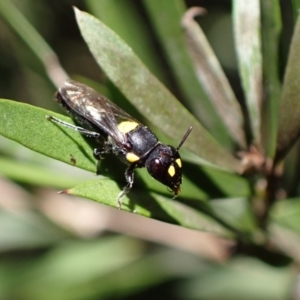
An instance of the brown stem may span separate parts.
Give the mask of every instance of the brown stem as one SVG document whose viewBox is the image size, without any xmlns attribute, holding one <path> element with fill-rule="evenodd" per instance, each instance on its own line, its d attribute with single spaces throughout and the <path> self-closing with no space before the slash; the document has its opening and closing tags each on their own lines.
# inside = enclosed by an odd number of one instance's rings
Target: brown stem
<svg viewBox="0 0 300 300">
<path fill-rule="evenodd" d="M 259 216 L 258 217 L 260 227 L 264 229 L 266 228 L 270 210 L 273 205 L 278 198 L 279 193 L 281 184 L 283 169 L 282 164 L 280 164 L 272 167 L 271 171 L 267 173 L 266 178 L 267 182 L 266 191 L 264 199 L 264 204 Z"/>
</svg>

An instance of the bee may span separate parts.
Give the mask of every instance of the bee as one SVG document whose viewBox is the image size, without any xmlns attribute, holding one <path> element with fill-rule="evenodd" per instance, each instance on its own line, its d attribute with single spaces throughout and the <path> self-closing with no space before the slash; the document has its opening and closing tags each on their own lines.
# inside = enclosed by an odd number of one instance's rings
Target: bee
<svg viewBox="0 0 300 300">
<path fill-rule="evenodd" d="M 170 145 L 166 145 L 161 143 L 150 129 L 136 120 L 120 108 L 105 97 L 99 94 L 93 89 L 81 83 L 71 80 L 67 80 L 63 86 L 57 91 L 55 96 L 56 100 L 76 122 L 80 124 L 82 127 L 70 124 L 52 116 L 46 116 L 49 120 L 70 128 L 80 133 L 89 137 L 95 138 L 99 147 L 95 148 L 93 152 L 95 158 L 99 160 L 107 153 L 113 153 L 123 162 L 128 166 L 125 172 L 126 185 L 117 197 L 118 206 L 121 210 L 122 203 L 122 199 L 132 188 L 134 181 L 134 169 L 145 167 L 150 175 L 155 179 L 168 187 L 174 194 L 174 198 L 178 195 L 182 181 L 182 162 L 178 151 L 192 130 L 192 126 L 190 126 L 176 148 Z"/>
</svg>

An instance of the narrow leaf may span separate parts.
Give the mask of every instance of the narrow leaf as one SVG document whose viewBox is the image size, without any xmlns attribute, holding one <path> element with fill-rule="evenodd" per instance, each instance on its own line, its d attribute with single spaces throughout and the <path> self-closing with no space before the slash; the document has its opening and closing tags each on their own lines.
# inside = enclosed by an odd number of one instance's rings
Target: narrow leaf
<svg viewBox="0 0 300 300">
<path fill-rule="evenodd" d="M 291 199 L 288 199 L 284 201 L 278 202 L 274 205 L 270 214 L 271 218 L 271 223 L 274 222 L 292 230 L 300 234 L 300 198 L 295 198 Z"/>
<path fill-rule="evenodd" d="M 268 231 L 270 235 L 270 239 L 273 244 L 279 249 L 287 253 L 294 258 L 300 263 L 300 202 L 300 198 L 292 198 L 284 201 L 278 202 L 273 206 L 270 215 L 270 221 L 268 227 Z"/>
<path fill-rule="evenodd" d="M 239 229 L 241 231 L 249 233 L 254 232 L 257 228 L 254 215 L 253 216 L 252 210 L 249 204 L 249 200 L 246 198 L 234 198 L 230 199 L 228 198 L 226 199 L 213 199 L 210 204 L 210 206 L 215 214 L 215 215 L 219 216 L 228 224 L 229 224 L 235 228 Z"/>
<path fill-rule="evenodd" d="M 299 120 L 300 112 L 300 104 L 299 100 L 300 90 L 300 73 L 299 69 L 300 59 L 299 55 L 300 43 L 300 19 L 298 18 L 294 31 L 287 64 L 284 79 L 283 92 L 279 112 L 279 123 L 277 139 L 277 151 L 275 160 L 278 161 L 284 157 L 297 140 L 299 138 L 300 130 L 300 124 Z"/>
<path fill-rule="evenodd" d="M 189 126 L 193 125 L 193 131 L 191 135 L 187 140 L 184 146 L 191 151 L 206 160 L 208 164 L 216 166 L 229 170 L 234 170 L 240 172 L 242 169 L 240 162 L 218 144 L 213 138 L 198 122 L 175 98 L 146 68 L 140 60 L 124 42 L 113 32 L 101 22 L 92 16 L 88 14 L 75 9 L 76 17 L 82 34 L 95 58 L 110 79 L 147 119 L 161 129 L 165 133 L 176 140 L 180 140 L 183 134 Z"/>
<path fill-rule="evenodd" d="M 143 0 L 146 9 L 152 25 L 156 33 L 158 39 L 165 52 L 165 58 L 172 69 L 178 86 L 181 90 L 184 97 L 184 102 L 187 107 L 215 137 L 223 146 L 232 149 L 233 145 L 233 141 L 228 132 L 221 119 L 213 106 L 204 86 L 199 83 L 195 73 L 193 63 L 187 50 L 184 34 L 181 24 L 181 20 L 186 10 L 186 6 L 183 0 L 172 1 L 168 0 L 163 1 L 157 0 Z"/>
<path fill-rule="evenodd" d="M 240 74 L 245 95 L 246 103 L 248 110 L 251 128 L 253 137 L 253 141 L 256 145 L 260 145 L 261 141 L 260 129 L 261 125 L 261 112 L 262 90 L 262 67 L 260 25 L 260 5 L 259 0 L 246 1 L 234 0 L 233 3 L 233 18 L 234 24 L 235 46 L 236 48 Z"/>
<path fill-rule="evenodd" d="M 34 164 L 36 163 L 31 162 L 17 161 L 19 160 L 0 157 L 0 174 L 6 177 L 22 183 L 31 184 L 35 186 L 50 187 L 61 188 L 61 189 L 78 184 L 83 181 L 84 176 L 83 178 L 72 176 L 71 177 L 68 173 L 64 174 L 58 170 L 53 170 L 45 166 Z"/>
<path fill-rule="evenodd" d="M 18 10 L 14 5 L 12 1 L 2 0 L 4 1 L 0 1 L 0 13 L 5 20 L 15 31 L 24 41 L 42 63 L 50 79 L 51 79 L 55 86 L 60 86 L 65 80 L 68 76 L 60 64 L 58 59 L 55 53 L 42 37 L 23 15 Z"/>
<path fill-rule="evenodd" d="M 231 135 L 241 148 L 246 148 L 246 143 L 244 131 L 244 122 L 242 112 L 237 100 L 226 76 L 218 60 L 198 23 L 194 20 L 194 16 L 201 15 L 206 12 L 201 8 L 193 7 L 187 11 L 183 18 L 182 23 L 185 29 L 187 44 L 194 63 L 195 70 L 202 85 L 209 96 L 216 110 L 226 126 Z"/>
<path fill-rule="evenodd" d="M 81 135 L 74 131 L 57 125 L 46 119 L 47 115 L 55 116 L 72 124 L 75 124 L 71 119 L 62 115 L 26 104 L 19 103 L 14 101 L 0 99 L 0 109 L 1 113 L 0 124 L 0 134 L 21 144 L 30 149 L 40 153 L 59 160 L 71 165 L 75 165 L 83 169 L 96 172 L 96 163 L 93 157 L 92 150 L 87 142 Z M 86 149 L 91 149 L 91 151 L 87 151 Z"/>
<path fill-rule="evenodd" d="M 275 267 L 255 257 L 240 255 L 233 257 L 224 264 L 216 264 L 209 268 L 200 268 L 195 277 L 184 281 L 181 286 L 181 291 L 185 292 L 185 299 L 227 299 L 235 300 L 239 299 L 250 300 L 256 299 L 265 300 L 275 300 L 290 299 L 292 293 L 291 289 L 295 284 L 295 273 L 292 266 L 287 266 Z"/>
<path fill-rule="evenodd" d="M 3 99 L 0 102 L 0 109 L 2 113 L 2 117 L 0 120 L 0 134 L 6 137 L 18 142 L 32 150 L 87 170 L 96 172 L 96 165 L 91 151 L 86 150 L 91 148 L 86 140 L 77 132 L 57 125 L 46 119 L 46 115 L 53 115 L 65 121 L 72 123 L 72 120 L 64 116 L 50 112 L 46 110 L 25 104 Z M 205 230 L 213 230 L 213 232 L 228 236 L 228 230 L 224 229 L 224 226 L 205 214 L 197 211 L 182 204 L 172 204 L 176 201 L 170 201 L 170 199 L 143 191 L 139 193 L 135 190 L 131 192 L 129 197 L 125 197 L 122 209 L 135 212 L 147 217 L 151 217 L 177 224 L 191 228 Z M 88 198 L 114 207 L 118 204 L 116 200 L 117 196 L 123 187 L 123 182 L 120 187 L 115 181 L 99 177 L 99 179 L 84 182 L 73 188 L 63 191 L 65 193 L 72 194 Z M 189 197 L 205 197 L 202 191 L 192 187 L 192 190 L 187 190 L 185 194 Z"/>
<path fill-rule="evenodd" d="M 167 82 L 164 70 L 160 62 L 157 58 L 157 55 L 155 47 L 149 31 L 145 25 L 145 20 L 136 8 L 134 2 L 111 0 L 85 0 L 85 2 L 92 13 L 120 36 L 134 51 L 151 71 L 156 76 L 163 82 Z"/>
<path fill-rule="evenodd" d="M 300 5 L 300 0 L 291 0 L 291 3 L 293 12 L 294 22 L 296 22 L 297 18 L 298 18 Z"/>
<path fill-rule="evenodd" d="M 176 201 L 153 193 L 147 193 L 133 189 L 127 196 L 122 199 L 122 210 L 133 212 L 140 215 L 183 226 L 188 228 L 211 232 L 228 237 L 232 236 L 232 233 L 211 217 L 205 214 Z M 116 199 L 120 189 L 115 181 L 104 179 L 102 180 L 95 180 L 87 181 L 73 188 L 66 191 L 66 193 L 84 197 L 108 205 L 115 207 L 119 207 Z"/>
<path fill-rule="evenodd" d="M 261 0 L 262 14 L 262 48 L 263 52 L 264 86 L 265 91 L 264 95 L 265 101 L 264 99 L 262 125 L 263 129 L 262 134 L 262 143 L 268 157 L 274 158 L 275 154 L 277 137 L 278 120 L 280 99 L 281 99 L 281 84 L 279 75 L 279 44 L 282 27 L 279 1 L 269 0 Z"/>
</svg>

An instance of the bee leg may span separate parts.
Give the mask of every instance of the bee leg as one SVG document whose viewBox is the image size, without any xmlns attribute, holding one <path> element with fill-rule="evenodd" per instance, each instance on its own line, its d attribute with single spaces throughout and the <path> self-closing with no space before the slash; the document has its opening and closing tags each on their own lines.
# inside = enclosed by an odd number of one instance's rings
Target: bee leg
<svg viewBox="0 0 300 300">
<path fill-rule="evenodd" d="M 100 134 L 96 132 L 88 130 L 79 126 L 76 126 L 67 122 L 61 120 L 53 116 L 51 116 L 47 115 L 46 118 L 50 121 L 61 125 L 72 129 L 86 136 L 95 138 L 99 138 Z"/>
<path fill-rule="evenodd" d="M 103 145 L 103 147 L 99 148 L 95 148 L 93 151 L 93 155 L 95 159 L 99 160 L 103 159 L 103 155 L 111 152 L 112 150 L 110 146 L 108 145 Z"/>
<path fill-rule="evenodd" d="M 122 192 L 118 195 L 117 199 L 118 203 L 118 208 L 121 209 L 122 203 L 121 199 L 129 192 L 133 185 L 134 179 L 134 171 L 135 165 L 133 164 L 127 168 L 125 172 L 125 176 L 127 183 L 127 185 L 123 188 Z"/>
<path fill-rule="evenodd" d="M 93 155 L 96 160 L 97 160 L 96 165 L 96 175 L 100 175 L 101 173 L 101 160 L 104 159 L 104 154 L 107 154 L 111 152 L 112 150 L 110 146 L 104 144 L 102 147 L 96 148 L 93 151 Z"/>
</svg>

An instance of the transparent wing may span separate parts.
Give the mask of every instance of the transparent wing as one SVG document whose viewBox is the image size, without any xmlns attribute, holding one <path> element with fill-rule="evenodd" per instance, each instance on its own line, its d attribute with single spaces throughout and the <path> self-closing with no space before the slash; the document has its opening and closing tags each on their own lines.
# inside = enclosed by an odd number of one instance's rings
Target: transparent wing
<svg viewBox="0 0 300 300">
<path fill-rule="evenodd" d="M 119 107 L 103 96 L 99 94 L 93 89 L 81 83 L 71 80 L 67 80 L 64 85 L 59 90 L 59 92 L 66 103 L 72 110 L 98 127 L 105 133 L 113 138 L 117 144 L 126 142 L 126 136 L 118 128 L 118 124 L 124 121 L 134 121 L 140 123 L 137 121 Z"/>
</svg>

